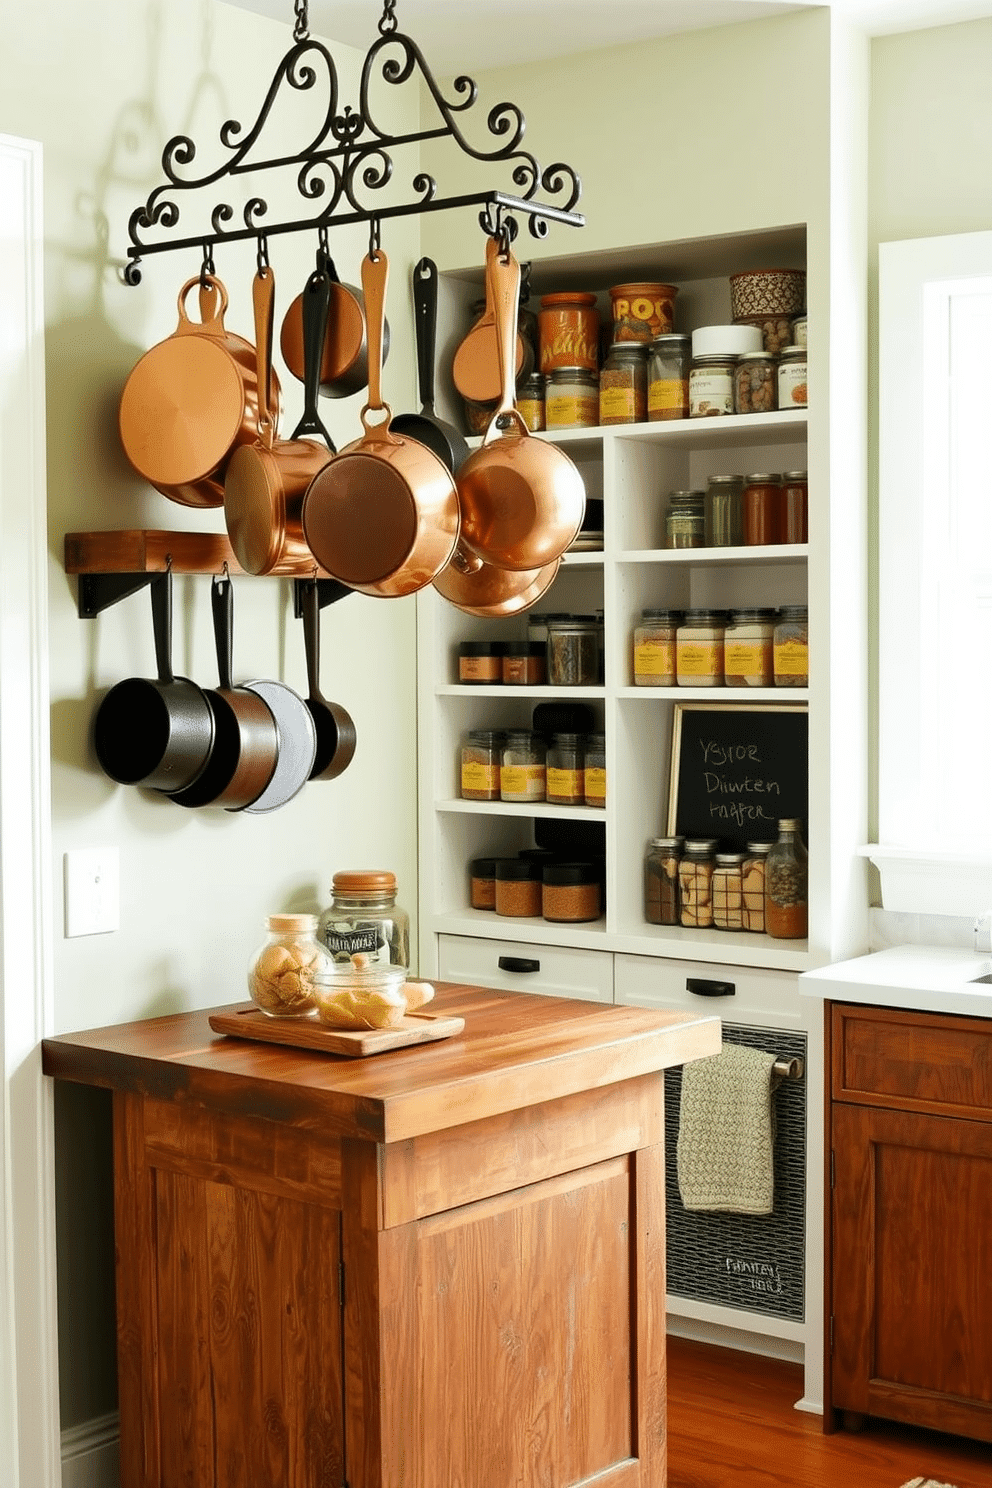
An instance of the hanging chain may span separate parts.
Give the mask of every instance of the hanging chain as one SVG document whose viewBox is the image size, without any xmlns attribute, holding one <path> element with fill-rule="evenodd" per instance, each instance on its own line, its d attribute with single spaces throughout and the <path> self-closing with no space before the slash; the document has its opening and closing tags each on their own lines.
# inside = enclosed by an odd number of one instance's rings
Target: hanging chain
<svg viewBox="0 0 992 1488">
<path fill-rule="evenodd" d="M 308 0 L 294 0 L 294 10 L 295 20 L 293 32 L 294 41 L 298 43 L 307 40 L 309 36 L 308 13 Z"/>
<path fill-rule="evenodd" d="M 384 0 L 384 7 L 382 16 L 378 24 L 378 31 L 384 36 L 396 31 L 398 23 L 395 14 L 396 0 Z"/>
</svg>

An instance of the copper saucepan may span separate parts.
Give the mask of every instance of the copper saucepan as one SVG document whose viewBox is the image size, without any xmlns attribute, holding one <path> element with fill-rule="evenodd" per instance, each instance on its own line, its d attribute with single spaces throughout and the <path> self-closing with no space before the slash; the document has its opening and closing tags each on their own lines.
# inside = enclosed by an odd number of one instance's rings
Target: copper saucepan
<svg viewBox="0 0 992 1488">
<path fill-rule="evenodd" d="M 486 284 L 486 301 L 483 313 L 457 347 L 452 364 L 452 377 L 456 388 L 463 398 L 472 403 L 481 404 L 493 403 L 502 396 L 503 378 L 496 324 L 496 312 L 490 280 L 487 249 Z M 523 337 L 516 333 L 513 374 L 518 377 L 524 373 L 526 349 Z M 516 328 L 516 315 L 513 323 Z"/>
<path fill-rule="evenodd" d="M 319 565 L 345 585 L 376 597 L 401 597 L 428 585 L 451 558 L 459 531 L 458 497 L 452 474 L 430 449 L 417 441 L 391 433 L 391 411 L 381 398 L 381 351 L 388 264 L 387 255 L 378 248 L 363 260 L 362 277 L 368 311 L 369 346 L 369 403 L 362 409 L 363 437 L 336 456 L 314 477 L 303 503 L 303 529 L 308 544 Z M 371 412 L 385 412 L 383 423 L 374 426 L 368 418 Z"/>
<path fill-rule="evenodd" d="M 311 575 L 316 564 L 303 535 L 301 514 L 304 496 L 312 478 L 332 456 L 334 448 L 316 410 L 316 380 L 321 336 L 327 309 L 328 280 L 314 273 L 304 292 L 308 363 L 304 414 L 289 440 L 275 440 L 272 420 L 262 419 L 256 444 L 240 446 L 230 459 L 225 480 L 225 519 L 233 550 L 243 570 L 254 575 Z M 259 384 L 265 391 L 270 385 L 274 290 L 274 276 L 267 264 L 254 276 L 253 296 Z M 324 444 L 302 436 L 320 434 Z"/>
<path fill-rule="evenodd" d="M 462 515 L 461 541 L 463 548 L 495 566 L 512 570 L 531 570 L 543 567 L 561 556 L 579 532 L 585 509 L 585 486 L 577 467 L 559 447 L 530 433 L 514 404 L 513 336 L 517 318 L 520 268 L 508 245 L 502 251 L 492 237 L 487 242 L 487 275 L 492 288 L 503 381 L 500 401 L 480 448 L 471 453 L 456 475 Z"/>
<path fill-rule="evenodd" d="M 330 287 L 329 308 L 320 356 L 319 391 L 324 396 L 335 398 L 348 396 L 365 388 L 368 383 L 368 343 L 365 300 L 361 290 L 340 282 L 333 261 L 322 246 L 318 251 L 316 272 L 327 277 Z M 291 302 L 282 323 L 280 347 L 286 367 L 298 380 L 305 381 L 304 293 Z M 383 326 L 382 361 L 388 356 L 390 337 L 388 321 Z"/>
<path fill-rule="evenodd" d="M 165 496 L 184 505 L 202 508 L 219 507 L 224 501 L 224 472 L 232 450 L 258 438 L 260 406 L 255 350 L 245 339 L 227 330 L 223 318 L 229 302 L 225 286 L 213 275 L 188 280 L 178 295 L 179 322 L 175 332 L 144 354 L 129 374 L 119 405 L 119 430 L 125 452 L 134 469 Z M 190 290 L 199 284 L 201 322 L 190 320 L 184 307 Z M 278 381 L 274 376 L 266 410 L 276 422 L 278 415 Z"/>
</svg>

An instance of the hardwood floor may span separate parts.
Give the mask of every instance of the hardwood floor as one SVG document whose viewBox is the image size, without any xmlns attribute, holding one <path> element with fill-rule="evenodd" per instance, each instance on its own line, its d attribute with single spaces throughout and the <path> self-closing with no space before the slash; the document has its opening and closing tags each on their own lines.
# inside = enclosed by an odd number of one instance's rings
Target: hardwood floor
<svg viewBox="0 0 992 1488">
<path fill-rule="evenodd" d="M 992 1446 L 874 1420 L 861 1433 L 822 1434 L 822 1418 L 793 1408 L 803 1389 L 800 1366 L 669 1337 L 669 1488 L 840 1488 L 899 1488 L 913 1477 L 926 1475 L 959 1488 L 992 1488 Z"/>
</svg>

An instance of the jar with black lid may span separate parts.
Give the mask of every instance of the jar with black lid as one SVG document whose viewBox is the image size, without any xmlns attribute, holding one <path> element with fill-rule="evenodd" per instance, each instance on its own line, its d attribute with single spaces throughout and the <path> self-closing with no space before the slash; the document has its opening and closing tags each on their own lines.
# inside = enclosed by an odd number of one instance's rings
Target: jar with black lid
<svg viewBox="0 0 992 1488">
<path fill-rule="evenodd" d="M 472 860 L 469 865 L 470 905 L 472 909 L 491 911 L 495 909 L 495 875 L 496 861 L 495 857 L 480 857 Z"/>
<path fill-rule="evenodd" d="M 542 889 L 543 867 L 542 862 L 520 857 L 496 860 L 495 885 L 495 911 L 497 915 L 517 917 L 540 917 L 542 912 Z"/>
<path fill-rule="evenodd" d="M 506 648 L 502 660 L 502 682 L 506 685 L 540 685 L 544 683 L 546 675 L 546 644 L 539 641 L 524 640 L 505 643 Z"/>
<path fill-rule="evenodd" d="M 507 650 L 507 643 L 502 641 L 466 641 L 459 642 L 458 653 L 458 681 L 467 685 L 489 685 L 502 683 L 502 662 Z"/>
<path fill-rule="evenodd" d="M 545 865 L 542 876 L 542 917 L 552 923 L 586 922 L 598 919 L 602 908 L 602 899 L 599 866 L 592 862 L 556 862 Z"/>
</svg>

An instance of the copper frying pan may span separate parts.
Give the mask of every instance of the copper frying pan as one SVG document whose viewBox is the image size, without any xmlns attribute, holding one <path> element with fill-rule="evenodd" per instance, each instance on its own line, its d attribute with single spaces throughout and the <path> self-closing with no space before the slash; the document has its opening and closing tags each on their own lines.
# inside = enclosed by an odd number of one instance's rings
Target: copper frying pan
<svg viewBox="0 0 992 1488">
<path fill-rule="evenodd" d="M 368 385 L 368 343 L 364 295 L 353 286 L 340 283 L 333 261 L 322 245 L 317 252 L 316 273 L 327 277 L 330 285 L 329 311 L 323 336 L 320 362 L 319 393 L 334 398 L 349 396 Z M 292 301 L 283 320 L 280 338 L 280 347 L 285 364 L 294 377 L 305 382 L 304 293 Z M 383 325 L 383 362 L 388 355 L 390 337 L 388 322 Z"/>
<path fill-rule="evenodd" d="M 390 432 L 391 411 L 381 398 L 381 352 L 388 265 L 386 254 L 378 248 L 363 260 L 362 279 L 368 311 L 369 344 L 369 401 L 362 411 L 363 437 L 336 456 L 315 475 L 303 503 L 303 532 L 318 564 L 341 583 L 370 595 L 390 598 L 410 594 L 430 583 L 452 556 L 459 530 L 458 498 L 452 474 L 426 445 Z M 374 426 L 368 418 L 371 412 L 385 412 L 385 421 Z"/>
</svg>

